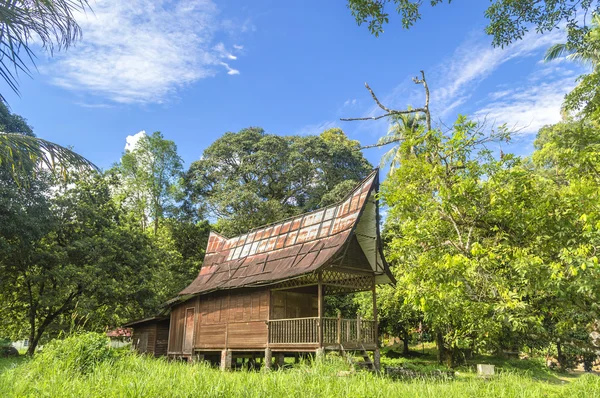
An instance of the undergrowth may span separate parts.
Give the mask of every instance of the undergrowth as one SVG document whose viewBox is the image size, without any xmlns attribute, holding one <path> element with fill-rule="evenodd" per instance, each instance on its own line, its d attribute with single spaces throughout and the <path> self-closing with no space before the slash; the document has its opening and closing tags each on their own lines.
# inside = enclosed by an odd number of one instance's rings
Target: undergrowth
<svg viewBox="0 0 600 398">
<path fill-rule="evenodd" d="M 491 380 L 480 380 L 467 368 L 460 372 L 454 380 L 434 380 L 418 379 L 410 381 L 394 381 L 384 376 L 367 372 L 352 372 L 342 358 L 330 358 L 312 363 L 302 363 L 291 368 L 277 371 L 240 371 L 224 372 L 201 363 L 190 364 L 146 357 L 111 349 L 101 341 L 100 336 L 87 334 L 63 340 L 45 347 L 42 354 L 13 366 L 0 367 L 0 397 L 264 397 L 416 397 L 562 397 L 589 397 L 600 396 L 600 378 L 594 375 L 584 375 L 571 381 L 555 383 L 551 381 L 537 379 L 521 369 L 507 369 Z"/>
</svg>

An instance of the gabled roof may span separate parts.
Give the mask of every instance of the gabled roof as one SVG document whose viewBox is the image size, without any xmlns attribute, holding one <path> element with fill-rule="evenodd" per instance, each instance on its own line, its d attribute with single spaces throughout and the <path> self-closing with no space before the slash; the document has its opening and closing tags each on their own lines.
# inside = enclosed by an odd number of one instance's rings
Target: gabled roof
<svg viewBox="0 0 600 398">
<path fill-rule="evenodd" d="M 377 276 L 376 283 L 390 283 L 393 279 L 381 251 L 378 223 L 378 204 L 375 194 L 378 188 L 378 170 L 376 169 L 340 202 L 324 208 L 252 230 L 245 234 L 230 238 L 211 232 L 203 265 L 198 277 L 172 301 L 178 301 L 184 296 L 210 292 L 217 290 L 266 285 L 301 276 L 328 265 L 335 259 L 355 232 L 359 243 Z"/>
</svg>

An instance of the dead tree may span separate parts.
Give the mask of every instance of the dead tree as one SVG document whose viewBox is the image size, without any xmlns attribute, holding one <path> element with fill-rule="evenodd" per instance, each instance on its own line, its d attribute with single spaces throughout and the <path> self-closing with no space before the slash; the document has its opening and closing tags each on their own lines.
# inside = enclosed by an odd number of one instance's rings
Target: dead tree
<svg viewBox="0 0 600 398">
<path fill-rule="evenodd" d="M 368 117 L 348 118 L 341 118 L 340 121 L 353 121 L 378 120 L 383 118 L 406 114 L 415 114 L 422 113 L 425 115 L 426 127 L 426 131 L 431 130 L 431 116 L 429 108 L 430 94 L 424 71 L 421 70 L 421 78 L 415 77 L 412 79 L 414 83 L 423 85 L 425 93 L 425 103 L 423 107 L 404 110 L 397 110 L 391 109 L 382 104 L 374 92 L 366 82 L 365 87 L 367 88 L 378 107 L 382 109 L 385 113 L 381 115 Z M 383 146 L 396 142 L 401 141 L 401 136 L 400 138 L 361 147 L 361 149 L 365 149 Z"/>
</svg>

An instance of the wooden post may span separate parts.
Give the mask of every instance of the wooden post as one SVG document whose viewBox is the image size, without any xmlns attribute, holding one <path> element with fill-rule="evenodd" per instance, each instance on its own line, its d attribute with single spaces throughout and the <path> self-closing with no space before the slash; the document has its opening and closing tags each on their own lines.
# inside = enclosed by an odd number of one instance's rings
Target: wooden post
<svg viewBox="0 0 600 398">
<path fill-rule="evenodd" d="M 285 357 L 283 352 L 281 352 L 276 354 L 276 363 L 278 368 L 282 368 L 284 366 L 285 362 Z"/>
<path fill-rule="evenodd" d="M 373 297 L 373 306 L 374 332 L 373 330 L 374 341 L 377 346 L 379 346 L 378 331 L 378 316 L 377 301 L 376 288 L 375 279 L 373 276 L 373 285 L 372 289 Z"/>
<path fill-rule="evenodd" d="M 268 369 L 267 370 L 271 369 L 272 365 L 272 352 L 270 348 L 266 348 L 265 350 L 264 365 L 264 369 Z"/>
<path fill-rule="evenodd" d="M 322 273 L 319 273 L 318 278 L 318 343 L 320 348 L 323 347 L 323 315 L 324 305 L 323 292 L 322 277 Z"/>
<path fill-rule="evenodd" d="M 357 316 L 357 343 L 360 343 L 361 341 L 361 318 L 359 313 Z"/>
<path fill-rule="evenodd" d="M 378 371 L 380 370 L 380 354 L 379 347 L 378 324 L 378 316 L 377 301 L 376 288 L 375 277 L 373 277 L 373 286 L 372 290 L 373 294 L 373 317 L 374 321 L 373 326 L 374 327 L 373 334 L 374 340 L 376 347 L 373 353 L 373 359 L 375 369 Z"/>
<path fill-rule="evenodd" d="M 338 311 L 337 318 L 337 344 L 340 345 L 341 345 L 341 312 Z"/>
<path fill-rule="evenodd" d="M 231 369 L 232 365 L 232 353 L 230 350 L 226 349 L 221 351 L 221 361 L 220 366 L 221 370 L 227 370 Z"/>
</svg>

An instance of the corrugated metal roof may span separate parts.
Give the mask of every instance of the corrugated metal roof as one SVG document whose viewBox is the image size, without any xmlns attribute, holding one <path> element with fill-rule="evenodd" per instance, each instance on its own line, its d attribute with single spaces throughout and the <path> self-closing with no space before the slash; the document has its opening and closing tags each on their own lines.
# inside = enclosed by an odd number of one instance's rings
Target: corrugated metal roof
<svg viewBox="0 0 600 398">
<path fill-rule="evenodd" d="M 314 271 L 327 264 L 349 239 L 368 201 L 376 206 L 376 199 L 374 195 L 378 186 L 378 170 L 376 169 L 340 202 L 324 208 L 252 230 L 245 234 L 230 238 L 211 232 L 203 266 L 197 278 L 179 294 L 185 295 L 205 293 L 210 291 L 268 284 L 300 276 Z M 373 230 L 378 230 L 376 217 L 369 217 L 369 223 L 374 223 Z"/>
</svg>

